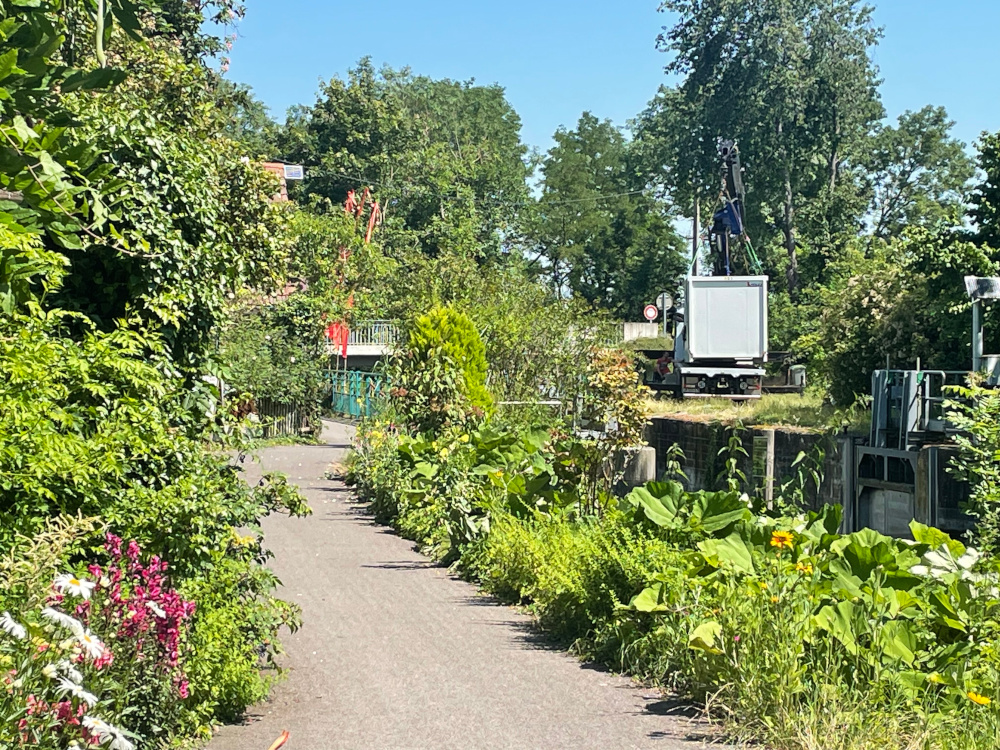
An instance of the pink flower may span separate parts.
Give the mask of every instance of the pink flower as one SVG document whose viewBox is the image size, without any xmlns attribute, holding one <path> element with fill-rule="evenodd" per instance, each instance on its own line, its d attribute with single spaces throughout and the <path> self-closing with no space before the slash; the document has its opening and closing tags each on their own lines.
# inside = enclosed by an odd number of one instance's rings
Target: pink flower
<svg viewBox="0 0 1000 750">
<path fill-rule="evenodd" d="M 130 561 L 134 563 L 137 561 L 141 553 L 141 549 L 137 543 L 133 540 L 129 542 L 127 549 L 126 555 Z"/>
<path fill-rule="evenodd" d="M 122 538 L 110 533 L 106 533 L 105 549 L 114 560 L 120 559 L 122 554 Z"/>
<path fill-rule="evenodd" d="M 179 696 L 183 699 L 187 699 L 189 696 L 189 682 L 186 680 L 182 680 L 178 686 L 178 692 Z"/>
<path fill-rule="evenodd" d="M 109 648 L 105 647 L 105 649 L 101 656 L 94 661 L 94 668 L 99 671 L 113 663 L 114 659 L 113 653 Z"/>
</svg>

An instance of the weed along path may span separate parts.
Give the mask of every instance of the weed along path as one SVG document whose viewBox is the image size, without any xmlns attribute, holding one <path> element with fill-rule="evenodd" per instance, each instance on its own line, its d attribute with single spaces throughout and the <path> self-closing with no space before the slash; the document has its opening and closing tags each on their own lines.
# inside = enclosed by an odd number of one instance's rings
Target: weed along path
<svg viewBox="0 0 1000 750">
<path fill-rule="evenodd" d="M 532 627 L 530 618 L 479 595 L 473 585 L 457 580 L 413 550 L 413 545 L 367 519 L 342 483 L 322 478 L 330 463 L 345 455 L 352 428 L 328 421 L 324 432 L 325 446 L 278 446 L 261 452 L 264 469 L 283 471 L 303 490 L 315 513 L 307 519 L 271 518 L 264 523 L 267 544 L 275 553 L 273 567 L 285 585 L 280 595 L 302 606 L 304 624 L 298 632 L 285 638 L 287 678 L 275 687 L 270 701 L 250 710 L 245 724 L 224 726 L 209 745 L 209 750 L 266 750 L 284 729 L 291 733 L 285 750 L 358 749 L 600 749 L 652 748 L 686 750 L 705 746 L 696 736 L 704 727 L 672 712 L 656 691 L 637 688 L 630 680 L 588 668 L 566 653 L 548 647 Z"/>
</svg>

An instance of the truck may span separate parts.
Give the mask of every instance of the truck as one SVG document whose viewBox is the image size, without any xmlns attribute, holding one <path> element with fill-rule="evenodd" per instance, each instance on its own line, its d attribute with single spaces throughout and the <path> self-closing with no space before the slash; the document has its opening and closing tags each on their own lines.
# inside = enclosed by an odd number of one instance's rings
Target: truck
<svg viewBox="0 0 1000 750">
<path fill-rule="evenodd" d="M 756 399 L 761 397 L 768 346 L 768 276 L 702 276 L 688 275 L 684 282 L 683 307 L 667 311 L 668 319 L 674 323 L 673 351 L 659 352 L 651 372 L 647 373 L 646 384 L 655 390 L 686 398 L 720 397 L 737 400 Z"/>
<path fill-rule="evenodd" d="M 665 320 L 674 326 L 673 351 L 658 353 L 652 372 L 647 374 L 646 385 L 684 398 L 715 397 L 743 400 L 761 398 L 768 352 L 768 277 L 764 275 L 733 275 L 734 265 L 745 265 L 761 274 L 763 269 L 747 234 L 744 210 L 745 195 L 739 149 L 735 141 L 720 139 L 717 147 L 722 164 L 719 205 L 709 229 L 709 246 L 712 259 L 712 276 L 698 275 L 698 214 L 695 210 L 692 268 L 684 283 L 683 309 L 663 310 Z"/>
</svg>

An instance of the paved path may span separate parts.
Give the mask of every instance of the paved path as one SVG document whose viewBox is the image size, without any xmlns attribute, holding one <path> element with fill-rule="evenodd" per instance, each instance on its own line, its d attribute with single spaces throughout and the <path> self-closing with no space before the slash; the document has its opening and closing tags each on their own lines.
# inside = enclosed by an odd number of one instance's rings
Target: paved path
<svg viewBox="0 0 1000 750">
<path fill-rule="evenodd" d="M 668 705 L 655 691 L 639 688 L 626 679 L 586 667 L 571 656 L 547 646 L 531 626 L 530 618 L 479 595 L 473 585 L 457 580 L 413 550 L 413 544 L 370 522 L 341 483 L 323 479 L 324 471 L 349 447 L 350 427 L 330 422 L 323 433 L 327 445 L 275 447 L 262 452 L 263 467 L 284 472 L 303 490 L 315 512 L 307 519 L 272 518 L 263 523 L 267 542 L 276 555 L 272 565 L 285 584 L 280 595 L 303 606 L 304 625 L 296 634 L 285 637 L 287 678 L 274 689 L 270 702 L 249 711 L 246 724 L 221 727 L 208 750 L 266 750 L 285 728 L 291 733 L 285 750 L 368 749 L 547 749 L 552 748 L 693 750 L 704 745 L 694 738 L 703 728 L 685 718 L 668 714 Z"/>
</svg>

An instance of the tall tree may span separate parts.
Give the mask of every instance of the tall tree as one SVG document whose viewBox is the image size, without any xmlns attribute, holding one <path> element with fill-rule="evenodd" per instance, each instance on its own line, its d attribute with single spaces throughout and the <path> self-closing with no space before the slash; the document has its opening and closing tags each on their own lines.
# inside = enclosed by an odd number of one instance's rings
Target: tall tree
<svg viewBox="0 0 1000 750">
<path fill-rule="evenodd" d="M 983 133 L 977 145 L 978 153 L 977 164 L 982 173 L 982 177 L 972 194 L 970 216 L 975 225 L 974 238 L 978 245 L 991 249 L 994 256 L 1000 255 L 1000 132 L 991 134 Z"/>
<path fill-rule="evenodd" d="M 644 305 L 654 301 L 660 291 L 675 291 L 678 279 L 685 271 L 684 242 L 673 229 L 667 205 L 647 195 L 643 179 L 636 172 L 629 146 L 621 132 L 610 123 L 584 112 L 575 130 L 558 130 L 554 137 L 557 144 L 548 153 L 542 165 L 543 188 L 530 234 L 536 265 L 557 293 L 573 292 L 591 303 L 622 316 L 638 318 Z"/>
<path fill-rule="evenodd" d="M 335 77 L 322 86 L 316 105 L 292 111 L 285 131 L 284 156 L 307 165 L 305 192 L 341 203 L 349 190 L 370 186 L 382 202 L 386 221 L 382 236 L 383 243 L 395 249 L 416 248 L 429 257 L 452 252 L 482 258 L 497 256 L 520 208 L 528 197 L 526 152 L 520 140 L 520 118 L 506 100 L 502 87 L 414 76 L 407 70 L 375 69 L 366 58 L 343 80 Z"/>
<path fill-rule="evenodd" d="M 789 291 L 799 287 L 798 251 L 801 243 L 799 208 L 804 200 L 825 196 L 829 211 L 858 204 L 837 193 L 855 187 L 842 185 L 851 158 L 882 112 L 878 98 L 876 71 L 868 53 L 881 34 L 871 23 L 871 8 L 859 0 L 665 0 L 659 9 L 678 14 L 678 22 L 660 37 L 660 48 L 674 55 L 665 70 L 683 78 L 677 88 L 664 88 L 637 121 L 637 135 L 656 175 L 680 203 L 691 205 L 695 196 L 712 198 L 719 190 L 716 144 L 719 138 L 736 138 L 754 178 L 748 187 L 748 229 L 759 247 L 779 240 L 785 259 L 770 258 L 771 271 L 783 269 Z M 824 216 L 823 226 L 836 226 L 859 217 Z"/>
<path fill-rule="evenodd" d="M 927 106 L 917 112 L 907 111 L 898 118 L 897 126 L 882 126 L 872 139 L 870 154 L 864 166 L 869 170 L 872 189 L 871 222 L 873 235 L 883 239 L 898 235 L 905 227 L 915 225 L 931 225 L 943 221 L 954 225 L 959 223 L 966 188 L 975 171 L 974 163 L 965 151 L 965 144 L 949 135 L 953 124 L 943 107 Z"/>
<path fill-rule="evenodd" d="M 269 160 L 277 157 L 279 127 L 270 114 L 268 107 L 256 97 L 251 87 L 245 84 L 235 84 L 225 79 L 221 79 L 216 91 L 218 109 L 223 121 L 225 132 L 229 137 L 242 145 L 248 153 L 254 157 Z"/>
</svg>

